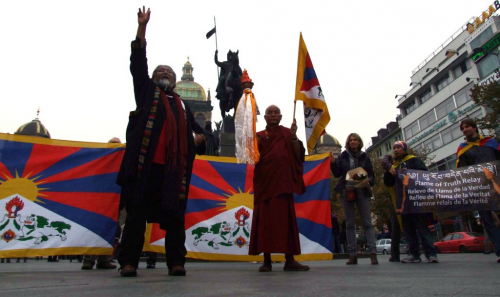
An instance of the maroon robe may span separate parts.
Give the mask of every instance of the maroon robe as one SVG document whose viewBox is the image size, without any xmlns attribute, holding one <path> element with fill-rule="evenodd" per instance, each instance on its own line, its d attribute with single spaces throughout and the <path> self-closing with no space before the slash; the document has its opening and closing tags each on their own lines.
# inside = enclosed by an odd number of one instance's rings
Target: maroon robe
<svg viewBox="0 0 500 297">
<path fill-rule="evenodd" d="M 261 253 L 282 253 L 296 255 L 301 254 L 299 237 L 294 206 L 294 193 L 301 194 L 305 192 L 305 187 L 303 179 L 303 166 L 305 150 L 300 141 L 300 154 L 294 153 L 290 129 L 280 126 L 271 130 L 269 128 L 256 134 L 260 137 L 259 143 L 260 161 L 255 165 L 254 178 L 254 205 L 249 253 L 251 255 L 257 255 Z"/>
</svg>

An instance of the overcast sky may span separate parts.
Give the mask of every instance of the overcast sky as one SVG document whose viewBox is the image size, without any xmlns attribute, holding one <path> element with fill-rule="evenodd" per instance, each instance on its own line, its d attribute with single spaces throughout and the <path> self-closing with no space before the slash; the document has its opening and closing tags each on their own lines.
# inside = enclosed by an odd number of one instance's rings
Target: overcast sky
<svg viewBox="0 0 500 297">
<path fill-rule="evenodd" d="M 365 143 L 398 114 L 396 95 L 408 92 L 412 71 L 473 16 L 479 16 L 494 0 L 346 1 L 327 0 L 323 1 L 235 1 L 42 1 L 28 0 L 2 5 L 4 13 L 0 19 L 3 40 L 0 58 L 0 132 L 13 133 L 21 125 L 34 119 L 40 106 L 40 119 L 55 139 L 97 142 L 106 142 L 114 135 L 124 140 L 129 111 L 135 109 L 132 81 L 129 69 L 130 42 L 136 37 L 138 7 L 150 7 L 152 12 L 147 33 L 150 74 L 157 64 L 171 64 L 180 80 L 183 65 L 189 56 L 195 80 L 207 90 L 212 89 L 213 121 L 222 119 L 214 91 L 217 84 L 217 70 L 213 60 L 215 48 L 215 35 L 207 40 L 205 34 L 213 27 L 216 16 L 219 60 L 224 62 L 228 50 L 239 50 L 240 66 L 246 68 L 255 85 L 253 90 L 261 110 L 272 104 L 279 105 L 283 115 L 282 125 L 289 127 L 292 120 L 298 53 L 299 33 L 302 33 L 332 117 L 326 131 L 343 143 L 350 132 L 358 132 Z M 298 101 L 297 106 L 298 135 L 305 140 L 302 103 Z M 257 127 L 260 131 L 265 128 L 264 116 L 259 116 Z"/>
</svg>

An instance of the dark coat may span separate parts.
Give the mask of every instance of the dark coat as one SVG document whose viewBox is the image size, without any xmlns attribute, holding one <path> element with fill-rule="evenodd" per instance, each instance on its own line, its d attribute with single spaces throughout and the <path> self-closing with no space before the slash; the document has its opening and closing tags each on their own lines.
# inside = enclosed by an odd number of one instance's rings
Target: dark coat
<svg viewBox="0 0 500 297">
<path fill-rule="evenodd" d="M 165 107 L 161 97 L 158 101 L 158 106 L 154 123 L 152 128 L 150 140 L 142 171 L 138 172 L 138 165 L 140 152 L 148 118 L 154 99 L 154 94 L 157 86 L 149 76 L 147 62 L 145 45 L 141 46 L 137 38 L 132 44 L 132 49 L 130 70 L 132 74 L 133 79 L 136 107 L 135 111 L 130 112 L 126 135 L 126 149 L 117 179 L 117 183 L 122 186 L 121 207 L 126 204 L 138 205 L 142 203 L 144 199 L 143 195 L 146 187 L 146 183 L 166 115 Z M 197 124 L 187 104 L 184 104 L 186 115 L 187 127 L 188 155 L 186 174 L 186 193 L 168 193 L 164 190 L 162 196 L 162 202 L 166 195 L 177 195 L 184 194 L 187 200 L 193 164 L 196 152 L 193 135 L 193 131 L 199 134 L 204 134 L 204 129 Z M 164 189 L 165 189 L 172 172 L 165 172 Z"/>
<path fill-rule="evenodd" d="M 346 175 L 349 170 L 351 170 L 349 167 L 349 153 L 345 149 L 331 165 L 331 171 L 335 177 L 340 179 L 334 189 L 337 193 L 341 193 L 344 191 L 346 183 Z M 374 184 L 374 173 L 372 164 L 368 156 L 365 152 L 361 152 L 357 159 L 354 155 L 355 164 L 355 168 L 360 167 L 366 171 L 368 175 L 370 185 L 373 186 Z M 364 188 L 365 197 L 370 197 L 371 195 L 368 189 Z"/>
<path fill-rule="evenodd" d="M 500 151 L 494 149 L 489 147 L 483 146 L 473 146 L 463 153 L 459 158 L 457 167 L 461 167 L 473 165 L 493 161 L 500 160 Z"/>
<path fill-rule="evenodd" d="M 404 168 L 409 169 L 428 171 L 427 167 L 421 159 L 417 157 L 409 159 L 405 162 L 401 163 L 396 169 L 400 170 Z M 391 187 L 395 185 L 395 178 L 392 174 L 387 171 L 386 170 L 383 177 L 384 183 L 387 187 Z"/>
</svg>

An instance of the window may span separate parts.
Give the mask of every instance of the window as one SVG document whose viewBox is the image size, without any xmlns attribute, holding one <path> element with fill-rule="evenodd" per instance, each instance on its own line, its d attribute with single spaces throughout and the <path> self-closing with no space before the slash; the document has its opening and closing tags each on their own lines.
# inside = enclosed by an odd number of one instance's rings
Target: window
<svg viewBox="0 0 500 297">
<path fill-rule="evenodd" d="M 453 70 L 455 77 L 456 78 L 457 78 L 467 71 L 470 68 L 468 60 L 466 60 L 464 61 L 456 67 Z"/>
<path fill-rule="evenodd" d="M 437 134 L 424 142 L 423 144 L 426 151 L 427 150 L 429 152 L 436 150 L 442 146 L 442 144 L 441 139 L 439 134 Z"/>
<path fill-rule="evenodd" d="M 456 94 L 455 93 L 455 98 L 457 106 L 458 107 L 462 106 L 463 105 L 471 100 L 471 94 L 470 90 L 473 85 L 472 83 L 471 85 L 465 88 Z"/>
<path fill-rule="evenodd" d="M 432 93 L 430 88 L 429 88 L 420 95 L 421 103 L 423 103 L 427 101 L 432 97 Z"/>
<path fill-rule="evenodd" d="M 444 145 L 445 145 L 463 136 L 459 128 L 459 123 L 457 123 L 442 131 L 441 133 L 443 144 Z"/>
<path fill-rule="evenodd" d="M 407 127 L 404 129 L 405 135 L 405 137 L 407 140 L 420 131 L 418 124 L 418 121 L 415 121 L 415 122 L 411 124 Z"/>
<path fill-rule="evenodd" d="M 386 142 L 385 145 L 386 147 L 386 151 L 390 152 L 392 149 L 392 144 L 390 142 Z"/>
<path fill-rule="evenodd" d="M 455 109 L 455 105 L 452 97 L 450 97 L 442 103 L 436 107 L 437 118 L 440 119 L 447 115 L 449 115 L 447 114 Z"/>
<path fill-rule="evenodd" d="M 441 160 L 436 163 L 437 169 L 437 171 L 442 171 L 446 170 L 446 164 L 444 160 Z"/>
<path fill-rule="evenodd" d="M 479 73 L 480 79 L 482 79 L 488 76 L 493 73 L 495 69 L 497 69 L 500 65 L 500 61 L 498 56 L 498 50 L 497 50 L 490 52 L 487 56 L 480 61 L 476 65 Z"/>
<path fill-rule="evenodd" d="M 427 113 L 419 119 L 420 125 L 421 130 L 424 130 L 435 122 L 436 122 L 436 117 L 434 111 L 434 109 L 433 109 Z"/>
<path fill-rule="evenodd" d="M 453 240 L 456 240 L 463 239 L 463 235 L 461 234 L 454 234 L 453 236 Z"/>
<path fill-rule="evenodd" d="M 201 126 L 199 127 L 204 127 L 205 125 L 205 117 L 202 113 L 196 115 L 195 120 L 198 124 L 199 125 Z"/>
<path fill-rule="evenodd" d="M 411 113 L 412 111 L 416 109 L 417 105 L 416 105 L 415 101 L 412 101 L 410 104 L 405 107 L 406 113 L 407 115 Z"/>
<path fill-rule="evenodd" d="M 456 168 L 456 154 L 454 154 L 446 158 L 445 159 L 447 166 L 447 170 L 455 170 Z"/>
<path fill-rule="evenodd" d="M 382 156 L 382 152 L 381 148 L 378 148 L 377 151 L 377 156 L 380 157 Z"/>
<path fill-rule="evenodd" d="M 394 141 L 401 141 L 402 139 L 402 135 L 396 135 L 396 138 L 395 136 Z"/>
<path fill-rule="evenodd" d="M 443 241 L 446 241 L 451 240 L 453 234 L 450 234 L 446 236 L 443 238 Z"/>
<path fill-rule="evenodd" d="M 474 49 L 480 47 L 488 41 L 493 35 L 493 31 L 491 27 L 491 26 L 486 29 L 473 40 L 471 41 L 470 45 L 472 49 Z"/>
<path fill-rule="evenodd" d="M 478 110 L 472 114 L 471 113 L 470 118 L 474 119 L 477 118 L 479 119 L 483 117 L 483 114 L 481 109 Z"/>
<path fill-rule="evenodd" d="M 449 84 L 450 84 L 452 80 L 449 74 L 450 73 L 446 73 L 446 75 L 439 80 L 436 84 L 436 87 L 438 91 L 442 90 L 445 87 Z"/>
</svg>

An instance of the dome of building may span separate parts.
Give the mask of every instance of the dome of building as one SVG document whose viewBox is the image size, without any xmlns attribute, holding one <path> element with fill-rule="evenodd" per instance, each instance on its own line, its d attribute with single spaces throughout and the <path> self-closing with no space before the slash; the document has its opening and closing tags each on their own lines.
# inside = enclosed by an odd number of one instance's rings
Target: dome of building
<svg viewBox="0 0 500 297">
<path fill-rule="evenodd" d="M 51 137 L 49 132 L 39 119 L 38 116 L 39 110 L 37 113 L 37 117 L 32 121 L 25 124 L 19 127 L 14 134 L 18 135 L 33 136 L 48 138 L 50 139 Z"/>
<path fill-rule="evenodd" d="M 335 155 L 339 155 L 341 151 L 342 146 L 336 138 L 326 133 L 320 137 L 312 153 L 315 154 L 327 153 L 329 152 L 334 154 Z"/>
<path fill-rule="evenodd" d="M 183 74 L 180 82 L 179 80 L 176 84 L 175 92 L 179 94 L 182 99 L 186 100 L 203 101 L 207 101 L 207 97 L 204 88 L 199 84 L 194 81 L 192 64 L 189 61 L 189 56 L 187 61 L 184 65 L 183 69 Z"/>
<path fill-rule="evenodd" d="M 334 137 L 329 134 L 326 133 L 320 137 L 316 145 L 317 149 L 319 147 L 329 146 L 327 147 L 337 147 L 342 148 L 342 146 L 338 140 Z"/>
</svg>

